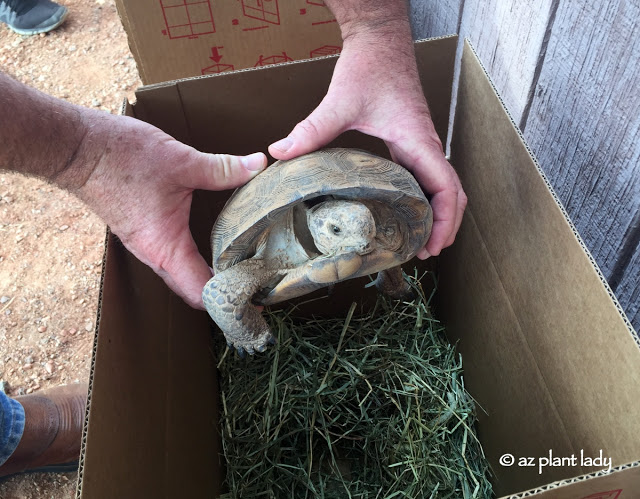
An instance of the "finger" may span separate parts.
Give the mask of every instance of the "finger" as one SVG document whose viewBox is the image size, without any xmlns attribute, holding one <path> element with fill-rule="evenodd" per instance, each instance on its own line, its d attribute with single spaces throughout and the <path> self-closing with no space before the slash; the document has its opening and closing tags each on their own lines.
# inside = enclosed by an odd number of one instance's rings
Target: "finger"
<svg viewBox="0 0 640 499">
<path fill-rule="evenodd" d="M 461 187 L 454 170 L 446 160 L 438 143 L 434 142 L 433 144 L 426 144 L 414 145 L 410 148 L 404 148 L 396 144 L 390 144 L 390 149 L 393 159 L 409 169 L 414 175 L 425 192 L 431 195 L 430 203 L 433 211 L 433 223 L 431 235 L 423 252 L 418 252 L 418 257 L 437 256 L 447 244 L 451 237 L 455 237 L 457 218 L 459 209 L 458 194 Z M 420 151 L 411 153 L 407 151 Z"/>
<path fill-rule="evenodd" d="M 433 209 L 434 219 L 431 234 L 425 248 L 428 253 L 433 256 L 439 255 L 442 249 L 446 246 L 448 241 L 454 232 L 457 202 L 457 192 L 453 190 L 446 190 L 438 193 L 433 196 L 431 200 L 431 205 Z"/>
<path fill-rule="evenodd" d="M 424 260 L 428 259 L 431 255 L 429 253 L 426 249 L 426 247 L 424 247 L 417 252 L 416 255 L 419 259 Z"/>
<path fill-rule="evenodd" d="M 454 230 L 449 238 L 445 244 L 445 247 L 452 245 L 458 232 L 461 225 L 465 209 L 466 209 L 468 199 L 466 195 L 460 184 L 458 192 L 457 204 L 456 219 Z"/>
<path fill-rule="evenodd" d="M 265 153 L 256 153 L 245 156 L 237 156 L 222 154 L 208 154 L 195 152 L 196 156 L 177 170 L 177 180 L 183 185 L 192 189 L 223 190 L 237 187 L 249 181 L 264 169 L 268 163 Z"/>
<path fill-rule="evenodd" d="M 304 121 L 298 123 L 287 137 L 270 145 L 269 152 L 275 159 L 290 159 L 316 150 L 326 145 L 348 128 L 348 120 L 334 111 L 334 106 L 330 104 L 330 100 L 325 99 Z"/>
</svg>

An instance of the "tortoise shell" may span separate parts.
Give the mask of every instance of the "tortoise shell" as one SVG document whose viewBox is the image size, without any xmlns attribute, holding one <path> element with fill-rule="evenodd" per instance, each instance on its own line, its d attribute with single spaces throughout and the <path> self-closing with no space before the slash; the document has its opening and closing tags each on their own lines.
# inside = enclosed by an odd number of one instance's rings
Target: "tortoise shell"
<svg viewBox="0 0 640 499">
<path fill-rule="evenodd" d="M 316 198 L 323 199 L 330 198 L 382 203 L 390 209 L 404 236 L 404 244 L 399 248 L 394 248 L 395 261 L 389 263 L 389 267 L 409 260 L 425 245 L 430 234 L 432 223 L 432 210 L 418 183 L 408 170 L 388 160 L 363 151 L 351 149 L 324 149 L 286 161 L 278 161 L 258 175 L 248 183 L 234 192 L 219 215 L 211 233 L 211 241 L 214 271 L 219 272 L 254 255 L 256 243 L 267 229 L 286 211 L 301 202 L 311 202 Z M 380 268 L 363 269 L 358 275 L 371 274 Z M 379 267 L 379 263 L 370 266 Z"/>
</svg>

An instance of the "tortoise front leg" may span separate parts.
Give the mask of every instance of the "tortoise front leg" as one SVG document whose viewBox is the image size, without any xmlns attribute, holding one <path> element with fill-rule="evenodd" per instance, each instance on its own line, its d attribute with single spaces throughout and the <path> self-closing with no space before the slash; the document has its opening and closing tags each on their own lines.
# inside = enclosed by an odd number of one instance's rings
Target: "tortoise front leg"
<svg viewBox="0 0 640 499">
<path fill-rule="evenodd" d="M 268 305 L 303 295 L 337 282 L 347 279 L 357 272 L 362 264 L 362 258 L 356 253 L 345 253 L 326 257 L 320 257 L 297 267 L 287 270 L 286 274 L 260 303 Z"/>
<path fill-rule="evenodd" d="M 405 280 L 400 266 L 396 266 L 379 272 L 375 282 L 376 287 L 380 293 L 394 300 L 410 301 L 415 298 L 415 294 L 409 283 Z"/>
<path fill-rule="evenodd" d="M 202 296 L 204 304 L 209 314 L 224 334 L 229 346 L 235 347 L 239 354 L 247 353 L 252 354 L 256 351 L 261 352 L 265 350 L 268 343 L 274 343 L 273 337 L 266 322 L 258 308 L 251 303 L 252 296 L 257 292 L 273 272 L 265 272 L 261 260 L 245 260 L 216 275 L 208 281 L 203 290 Z"/>
</svg>

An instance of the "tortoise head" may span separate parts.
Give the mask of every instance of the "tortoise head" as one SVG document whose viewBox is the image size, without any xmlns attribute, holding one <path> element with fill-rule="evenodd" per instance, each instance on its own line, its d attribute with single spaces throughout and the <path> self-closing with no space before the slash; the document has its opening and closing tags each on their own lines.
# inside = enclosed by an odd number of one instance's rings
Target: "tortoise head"
<svg viewBox="0 0 640 499">
<path fill-rule="evenodd" d="M 374 239 L 376 235 L 376 226 L 374 218 L 370 210 L 362 203 L 356 201 L 338 200 L 332 200 L 320 203 L 309 209 L 307 215 L 308 226 L 318 250 L 324 254 L 333 254 L 353 251 L 361 255 L 369 253 L 374 249 Z"/>
</svg>

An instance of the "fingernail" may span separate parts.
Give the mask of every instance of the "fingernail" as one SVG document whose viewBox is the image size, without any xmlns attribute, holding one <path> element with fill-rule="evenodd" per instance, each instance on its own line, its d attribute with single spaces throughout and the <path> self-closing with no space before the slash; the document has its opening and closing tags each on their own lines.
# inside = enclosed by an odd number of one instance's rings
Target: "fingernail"
<svg viewBox="0 0 640 499">
<path fill-rule="evenodd" d="M 293 145 L 293 141 L 291 138 L 287 137 L 285 138 L 280 140 L 271 145 L 273 146 L 272 147 L 281 151 L 282 152 L 287 152 Z"/>
<path fill-rule="evenodd" d="M 427 248 L 424 248 L 419 251 L 418 252 L 416 256 L 420 259 L 423 260 L 425 260 L 431 257 L 430 253 L 425 249 Z"/>
<path fill-rule="evenodd" d="M 266 156 L 262 153 L 254 153 L 249 155 L 241 157 L 241 162 L 245 169 L 258 172 L 264 169 L 266 165 Z"/>
</svg>

